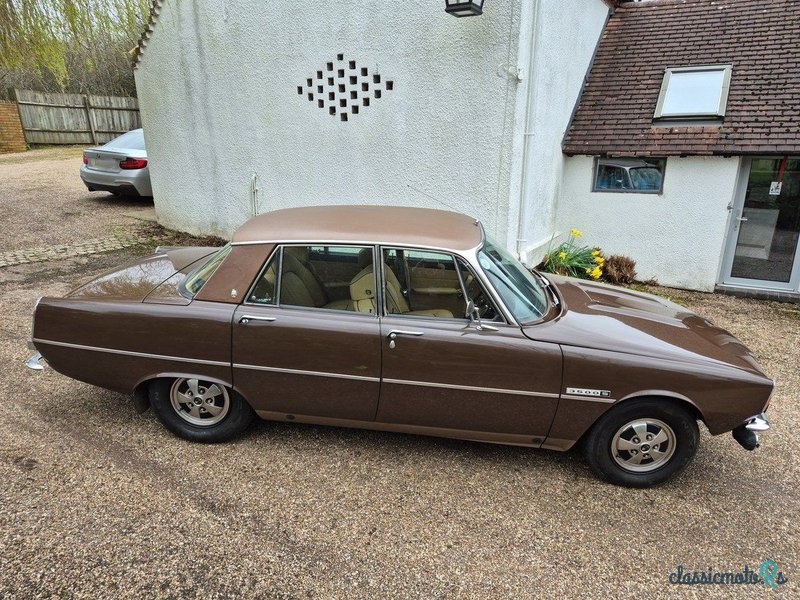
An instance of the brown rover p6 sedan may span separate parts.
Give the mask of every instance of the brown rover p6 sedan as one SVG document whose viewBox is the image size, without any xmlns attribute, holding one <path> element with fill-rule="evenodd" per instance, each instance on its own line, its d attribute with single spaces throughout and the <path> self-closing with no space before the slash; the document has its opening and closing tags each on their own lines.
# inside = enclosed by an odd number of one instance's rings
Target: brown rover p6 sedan
<svg viewBox="0 0 800 600">
<path fill-rule="evenodd" d="M 222 442 L 243 431 L 255 414 L 265 419 L 357 427 L 565 450 L 580 443 L 592 468 L 603 478 L 620 485 L 647 486 L 663 482 L 684 469 L 697 451 L 699 420 L 715 435 L 730 431 L 747 450 L 758 446 L 758 433 L 770 427 L 765 415 L 775 386 L 737 338 L 683 307 L 657 297 L 600 284 L 531 272 L 486 235 L 475 218 L 439 210 L 364 206 L 331 206 L 280 210 L 251 219 L 221 248 L 165 248 L 79 287 L 63 298 L 41 298 L 35 308 L 33 344 L 39 353 L 28 362 L 35 369 L 42 357 L 58 372 L 91 384 L 132 395 L 138 411 L 150 406 L 172 432 L 193 441 Z"/>
</svg>

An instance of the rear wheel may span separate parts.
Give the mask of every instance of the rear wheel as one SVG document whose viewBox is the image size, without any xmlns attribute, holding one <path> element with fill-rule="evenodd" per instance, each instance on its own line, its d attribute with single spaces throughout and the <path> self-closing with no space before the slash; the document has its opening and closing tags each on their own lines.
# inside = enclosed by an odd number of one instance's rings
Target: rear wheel
<svg viewBox="0 0 800 600">
<path fill-rule="evenodd" d="M 625 403 L 613 408 L 600 418 L 587 435 L 584 444 L 584 452 L 591 467 L 601 477 L 614 484 L 630 487 L 650 487 L 664 482 L 680 473 L 690 463 L 696 452 L 699 439 L 699 432 L 695 416 L 679 405 L 654 399 L 645 399 Z"/>
<path fill-rule="evenodd" d="M 253 418 L 253 410 L 240 395 L 221 384 L 197 378 L 177 378 L 175 379 L 162 379 L 152 382 L 149 388 L 150 401 L 155 413 L 161 422 L 173 433 L 190 441 L 214 443 L 227 441 L 244 431 Z"/>
</svg>

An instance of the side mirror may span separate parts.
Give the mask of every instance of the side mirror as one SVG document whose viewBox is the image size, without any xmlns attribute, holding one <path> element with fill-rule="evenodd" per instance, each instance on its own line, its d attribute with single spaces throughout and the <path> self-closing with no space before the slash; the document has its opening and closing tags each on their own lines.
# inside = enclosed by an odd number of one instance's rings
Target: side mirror
<svg viewBox="0 0 800 600">
<path fill-rule="evenodd" d="M 481 320 L 480 311 L 471 298 L 467 303 L 466 310 L 466 316 L 478 331 L 498 331 L 498 328 L 488 325 L 484 325 Z"/>
</svg>

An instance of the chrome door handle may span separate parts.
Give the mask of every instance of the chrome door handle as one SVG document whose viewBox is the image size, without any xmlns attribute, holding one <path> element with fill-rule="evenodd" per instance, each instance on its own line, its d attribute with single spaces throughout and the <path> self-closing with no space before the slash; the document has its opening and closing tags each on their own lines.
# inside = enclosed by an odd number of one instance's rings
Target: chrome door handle
<svg viewBox="0 0 800 600">
<path fill-rule="evenodd" d="M 276 321 L 276 317 L 268 317 L 249 315 L 244 315 L 237 321 L 241 324 L 245 325 L 252 321 L 256 321 L 271 322 Z"/>
<path fill-rule="evenodd" d="M 389 340 L 389 348 L 393 349 L 397 346 L 395 341 L 398 335 L 407 335 L 411 336 L 420 337 L 424 335 L 424 332 L 404 330 L 395 329 L 390 331 L 387 335 L 387 337 Z"/>
<path fill-rule="evenodd" d="M 424 335 L 424 332 L 406 330 L 394 329 L 389 332 L 387 336 L 391 339 L 393 339 L 398 335 L 406 335 L 419 337 Z"/>
<path fill-rule="evenodd" d="M 744 217 L 740 217 L 736 219 L 741 222 L 745 222 L 749 220 L 748 218 Z"/>
</svg>

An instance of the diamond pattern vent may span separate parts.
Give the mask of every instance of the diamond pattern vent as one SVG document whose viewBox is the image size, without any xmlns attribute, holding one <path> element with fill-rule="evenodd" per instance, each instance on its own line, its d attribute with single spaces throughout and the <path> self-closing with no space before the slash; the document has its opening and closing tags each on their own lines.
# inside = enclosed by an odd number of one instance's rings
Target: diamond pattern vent
<svg viewBox="0 0 800 600">
<path fill-rule="evenodd" d="M 298 95 L 306 97 L 310 103 L 345 122 L 353 115 L 357 115 L 375 101 L 383 98 L 385 93 L 394 90 L 394 81 L 385 79 L 381 74 L 366 67 L 359 66 L 355 60 L 345 60 L 344 54 L 338 54 L 335 61 L 328 62 L 297 86 Z"/>
</svg>

